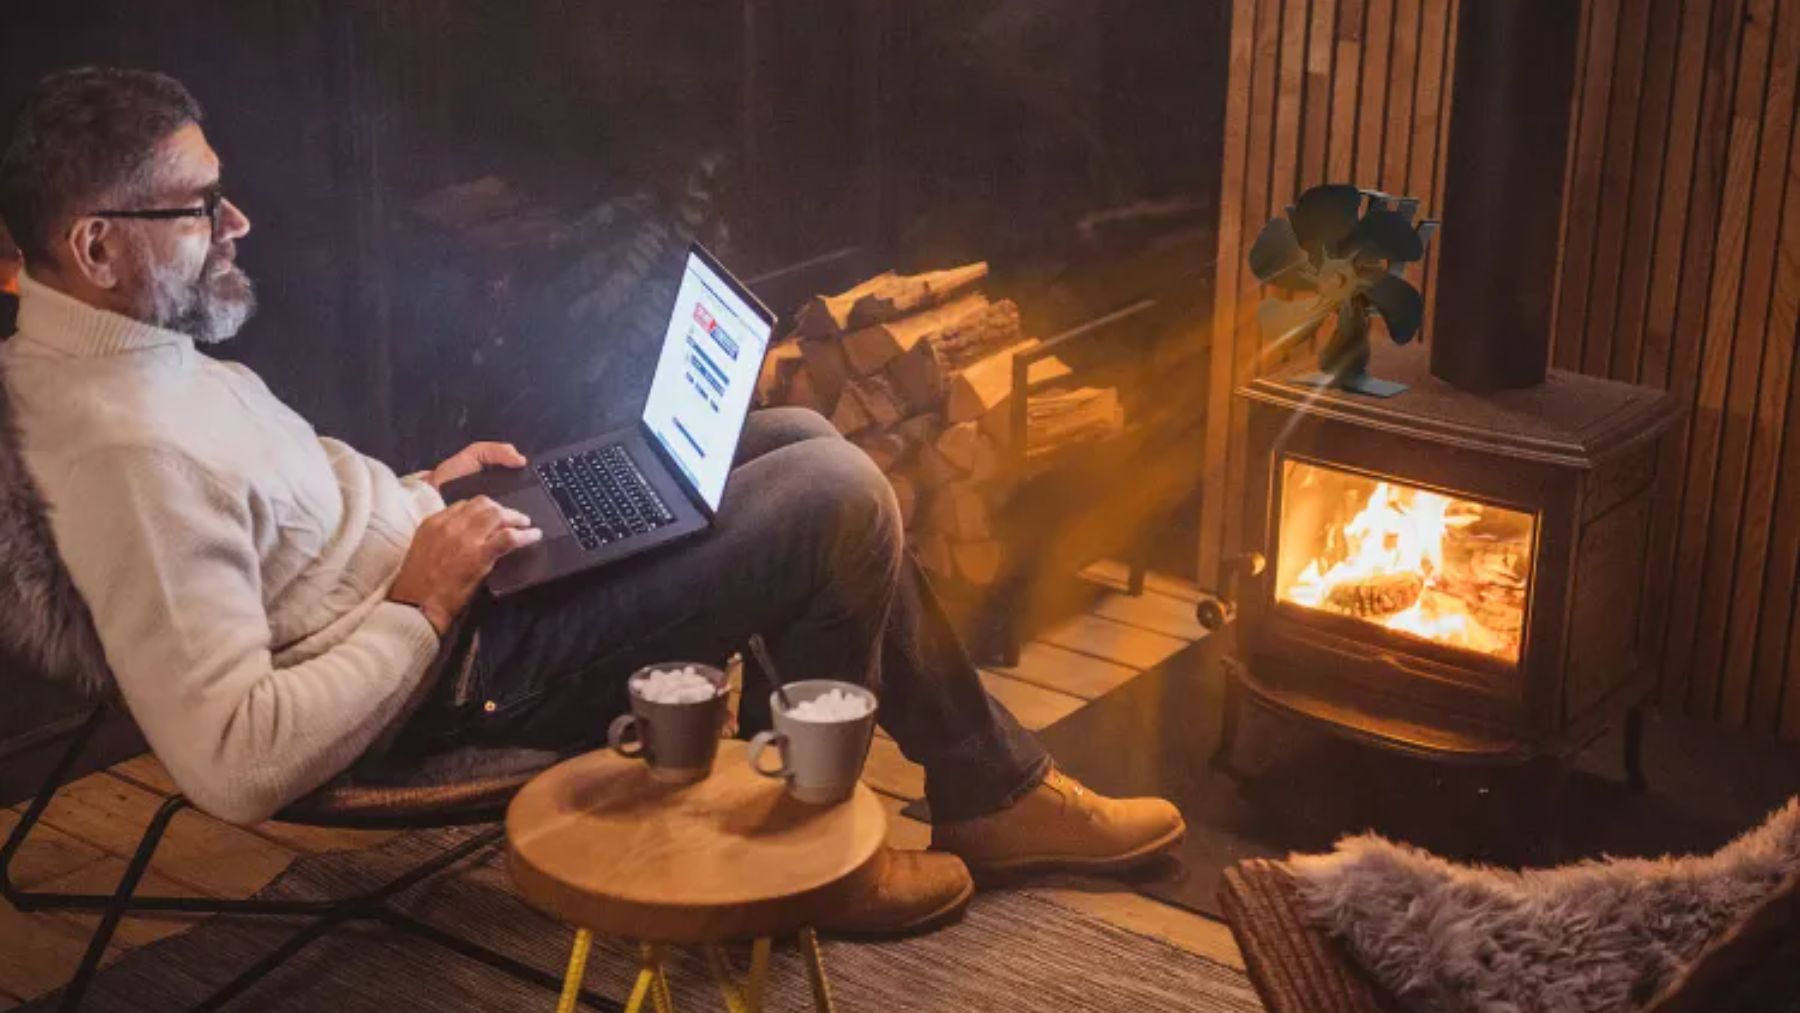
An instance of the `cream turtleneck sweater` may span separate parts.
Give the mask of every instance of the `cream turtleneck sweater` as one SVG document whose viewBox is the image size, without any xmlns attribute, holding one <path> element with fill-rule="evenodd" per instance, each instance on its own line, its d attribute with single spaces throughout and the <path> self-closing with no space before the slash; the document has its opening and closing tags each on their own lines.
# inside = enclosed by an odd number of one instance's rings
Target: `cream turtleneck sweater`
<svg viewBox="0 0 1800 1013">
<path fill-rule="evenodd" d="M 398 478 L 388 467 L 333 439 L 321 437 L 245 367 L 200 354 L 191 338 L 88 305 L 22 276 L 18 333 L 0 346 L 0 364 L 22 436 L 25 460 L 49 507 L 60 556 L 92 613 L 107 659 L 133 717 L 178 786 L 201 809 L 235 823 L 260 821 L 349 766 L 392 722 L 429 672 L 439 639 L 419 610 L 384 599 L 421 519 L 444 506 L 436 490 L 417 477 Z"/>
</svg>

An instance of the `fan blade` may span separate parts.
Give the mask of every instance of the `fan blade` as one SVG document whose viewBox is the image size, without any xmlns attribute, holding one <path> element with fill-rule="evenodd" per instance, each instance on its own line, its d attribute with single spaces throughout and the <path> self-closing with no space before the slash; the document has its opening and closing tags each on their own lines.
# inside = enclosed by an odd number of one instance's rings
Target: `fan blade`
<svg viewBox="0 0 1800 1013">
<path fill-rule="evenodd" d="M 1314 300 L 1292 300 L 1268 299 L 1261 304 L 1258 311 L 1258 325 L 1265 340 L 1277 344 L 1283 344 L 1309 337 L 1336 308 L 1330 305 L 1322 306 Z"/>
<path fill-rule="evenodd" d="M 1409 283 L 1394 275 L 1384 274 L 1367 287 L 1364 293 L 1383 318 L 1390 336 L 1398 344 L 1406 344 L 1417 334 L 1422 321 L 1423 301 L 1421 294 Z"/>
<path fill-rule="evenodd" d="M 1424 253 L 1423 243 L 1409 222 L 1399 214 L 1385 209 L 1378 209 L 1370 212 L 1357 222 L 1349 241 L 1350 249 L 1362 254 L 1372 254 L 1392 261 L 1409 262 L 1421 259 Z"/>
<path fill-rule="evenodd" d="M 1308 246 L 1323 243 L 1330 249 L 1351 235 L 1356 226 L 1363 198 L 1362 192 L 1355 186 L 1340 184 L 1328 184 L 1310 188 L 1301 195 L 1292 214 L 1293 229 L 1300 242 Z"/>
<path fill-rule="evenodd" d="M 1274 219 L 1267 224 L 1254 241 L 1249 254 L 1249 264 L 1258 280 L 1267 283 L 1277 283 L 1277 279 L 1309 264 L 1307 253 L 1300 245 L 1290 222 L 1285 219 Z"/>
</svg>

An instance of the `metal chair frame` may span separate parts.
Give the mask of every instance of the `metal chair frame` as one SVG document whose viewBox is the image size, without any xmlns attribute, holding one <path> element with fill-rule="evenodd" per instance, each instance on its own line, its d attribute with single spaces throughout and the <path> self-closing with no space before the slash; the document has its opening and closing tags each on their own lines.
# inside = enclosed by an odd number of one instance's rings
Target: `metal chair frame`
<svg viewBox="0 0 1800 1013">
<path fill-rule="evenodd" d="M 562 990 L 563 979 L 469 940 L 447 933 L 389 905 L 392 898 L 418 883 L 501 841 L 505 831 L 493 826 L 376 887 L 349 897 L 314 901 L 135 896 L 136 889 L 172 819 L 192 804 L 179 794 L 166 800 L 150 820 L 113 894 L 83 894 L 22 889 L 12 881 L 11 864 L 100 724 L 107 708 L 102 704 L 79 726 L 66 733 L 70 743 L 0 850 L 0 895 L 22 913 L 63 910 L 101 912 L 101 919 L 73 976 L 62 992 L 60 1010 L 78 1010 L 122 917 L 128 914 L 158 912 L 285 918 L 306 921 L 295 934 L 211 995 L 196 1010 L 220 1009 L 307 946 L 335 928 L 353 922 L 375 922 L 425 940 L 555 994 Z M 594 1010 L 621 1010 L 620 1003 L 585 989 L 579 998 Z M 466 817 L 436 823 L 422 816 L 405 824 L 415 829 L 467 824 Z"/>
</svg>

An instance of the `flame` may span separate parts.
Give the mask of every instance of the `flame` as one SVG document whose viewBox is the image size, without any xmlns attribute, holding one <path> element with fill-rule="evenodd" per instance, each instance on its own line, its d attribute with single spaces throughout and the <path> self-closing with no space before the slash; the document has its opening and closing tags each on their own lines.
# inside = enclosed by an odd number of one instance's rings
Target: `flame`
<svg viewBox="0 0 1800 1013">
<path fill-rule="evenodd" d="M 1324 553 L 1310 560 L 1282 596 L 1308 608 L 1353 615 L 1397 632 L 1512 661 L 1519 657 L 1525 575 L 1500 567 L 1467 566 L 1461 580 L 1452 580 L 1446 565 L 1446 544 L 1483 519 L 1484 506 L 1427 491 L 1378 481 L 1365 504 L 1327 544 L 1337 561 L 1328 563 Z M 1502 603 L 1497 622 L 1511 629 L 1492 629 L 1469 607 L 1468 594 L 1484 594 L 1489 585 L 1505 596 L 1517 593 L 1516 623 Z M 1387 607 L 1409 598 L 1413 600 L 1398 610 Z"/>
</svg>

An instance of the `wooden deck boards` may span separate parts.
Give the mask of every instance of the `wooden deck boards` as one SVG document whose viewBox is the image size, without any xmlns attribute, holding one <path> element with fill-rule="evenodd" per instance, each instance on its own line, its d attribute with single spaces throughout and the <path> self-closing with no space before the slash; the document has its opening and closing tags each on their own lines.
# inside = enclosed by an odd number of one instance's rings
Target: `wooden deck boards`
<svg viewBox="0 0 1800 1013">
<path fill-rule="evenodd" d="M 1174 578 L 1151 573 L 1142 598 L 1125 596 L 1126 570 L 1122 564 L 1101 563 L 1083 572 L 1099 593 L 1089 611 L 1055 627 L 1025 649 L 1019 667 L 983 671 L 983 683 L 1031 730 L 1046 727 L 1205 634 L 1192 619 L 1199 591 Z M 14 864 L 15 880 L 24 887 L 103 892 L 115 885 L 151 814 L 176 788 L 158 761 L 146 754 L 76 781 L 60 792 Z M 244 897 L 263 887 L 299 855 L 372 846 L 392 836 L 389 832 L 344 831 L 270 823 L 238 828 L 191 810 L 175 818 L 145 880 L 150 893 L 198 892 L 217 897 Z M 0 903 L 0 1011 L 61 986 L 79 960 L 97 916 L 68 913 L 23 915 Z M 1084 881 L 1044 886 L 1058 902 L 1210 958 L 1241 967 L 1241 960 L 1224 925 L 1153 901 L 1111 884 Z M 923 793 L 923 772 L 883 733 L 872 747 L 865 778 L 881 795 L 890 815 L 889 843 L 896 848 L 923 848 L 929 844 L 929 826 L 901 815 L 902 807 Z M 192 919 L 131 917 L 123 921 L 106 959 L 186 929 Z M 23 806 L 0 811 L 0 838 L 15 826 Z"/>
</svg>

